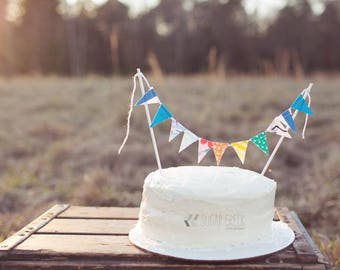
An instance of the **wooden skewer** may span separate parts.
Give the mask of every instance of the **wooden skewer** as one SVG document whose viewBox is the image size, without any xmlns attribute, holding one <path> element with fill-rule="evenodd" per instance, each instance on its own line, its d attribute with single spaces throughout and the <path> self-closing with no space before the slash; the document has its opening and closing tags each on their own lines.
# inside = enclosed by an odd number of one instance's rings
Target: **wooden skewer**
<svg viewBox="0 0 340 270">
<path fill-rule="evenodd" d="M 261 175 L 264 175 L 266 172 L 269 166 L 278 150 L 285 137 L 283 136 L 282 135 L 275 147 L 268 160 L 263 169 L 261 173 Z M 305 98 L 311 90 L 313 83 L 310 83 L 305 92 L 304 90 L 303 97 Z M 295 119 L 298 113 L 298 109 L 297 111 L 296 109 L 292 117 L 294 119 Z"/>
<path fill-rule="evenodd" d="M 155 155 L 157 163 L 158 168 L 161 172 L 162 169 L 159 153 L 155 137 L 154 132 L 152 127 L 150 127 L 151 123 L 150 111 L 149 110 L 148 105 L 146 102 L 144 105 L 145 110 L 151 137 Z M 143 80 L 142 75 L 140 68 L 137 68 L 137 74 L 139 81 L 140 88 L 141 90 L 142 96 L 144 96 L 145 92 Z"/>
</svg>

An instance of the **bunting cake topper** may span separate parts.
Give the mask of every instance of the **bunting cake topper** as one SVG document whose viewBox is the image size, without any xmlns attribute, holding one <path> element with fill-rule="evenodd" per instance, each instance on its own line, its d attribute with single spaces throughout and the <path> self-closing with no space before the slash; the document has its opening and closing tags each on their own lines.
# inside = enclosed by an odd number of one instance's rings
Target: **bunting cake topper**
<svg viewBox="0 0 340 270">
<path fill-rule="evenodd" d="M 180 152 L 186 149 L 197 142 L 198 146 L 197 162 L 200 163 L 210 150 L 214 153 L 217 165 L 219 165 L 225 152 L 232 148 L 243 165 L 244 164 L 249 142 L 253 144 L 266 155 L 269 155 L 268 143 L 267 138 L 267 133 L 272 133 L 281 137 L 270 156 L 262 172 L 264 175 L 284 138 L 292 138 L 290 131 L 297 133 L 297 129 L 294 121 L 298 113 L 301 112 L 305 114 L 305 124 L 302 131 L 303 139 L 307 123 L 308 116 L 314 114 L 310 107 L 311 101 L 310 92 L 313 84 L 309 84 L 309 86 L 301 92 L 291 106 L 275 117 L 265 131 L 259 132 L 248 139 L 231 142 L 214 142 L 201 137 L 193 132 L 176 119 L 168 108 L 161 100 L 153 87 L 151 87 L 148 81 L 139 68 L 137 72 L 134 76 L 134 85 L 131 97 L 130 108 L 128 118 L 127 132 L 123 142 L 119 150 L 119 154 L 126 143 L 129 133 L 129 129 L 130 119 L 133 108 L 133 101 L 137 84 L 136 79 L 138 78 L 142 95 L 134 106 L 144 106 L 147 118 L 158 167 L 161 171 L 161 164 L 156 141 L 153 130 L 156 126 L 168 120 L 172 120 L 169 135 L 169 143 L 178 136 L 182 134 L 182 139 L 179 151 Z M 151 122 L 151 118 L 148 106 L 151 104 L 158 104 L 158 108 Z M 148 87 L 148 92 L 144 91 L 144 82 Z M 305 99 L 308 98 L 308 103 Z"/>
</svg>

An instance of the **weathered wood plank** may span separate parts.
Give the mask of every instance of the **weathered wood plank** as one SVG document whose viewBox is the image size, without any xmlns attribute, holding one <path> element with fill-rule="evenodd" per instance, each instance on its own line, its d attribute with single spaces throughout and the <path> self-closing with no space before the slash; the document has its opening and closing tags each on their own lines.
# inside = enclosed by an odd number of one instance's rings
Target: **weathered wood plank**
<svg viewBox="0 0 340 270">
<path fill-rule="evenodd" d="M 45 253 L 66 254 L 87 254 L 94 257 L 101 254 L 110 254 L 113 256 L 118 256 L 124 254 L 132 255 L 145 253 L 145 252 L 131 245 L 127 236 L 96 235 L 80 235 L 46 234 L 34 234 L 27 240 L 16 247 L 14 251 L 28 251 L 31 253 L 45 251 Z"/>
<path fill-rule="evenodd" d="M 37 233 L 47 233 L 70 234 L 90 234 L 94 235 L 98 234 L 103 235 L 128 235 L 128 233 L 136 223 L 136 220 L 127 220 L 105 219 L 73 219 L 57 218 L 48 223 L 47 225 L 40 229 Z"/>
<path fill-rule="evenodd" d="M 13 248 L 28 238 L 36 231 L 43 227 L 59 214 L 66 210 L 69 206 L 70 205 L 64 204 L 57 204 L 48 210 L 40 216 L 26 226 L 16 233 L 1 243 L 0 244 L 0 251 L 5 251 L 9 250 Z"/>
<path fill-rule="evenodd" d="M 294 224 L 296 224 L 296 225 L 302 233 L 306 239 L 309 245 L 312 249 L 313 251 L 316 255 L 319 263 L 328 264 L 330 264 L 329 263 L 320 251 L 308 233 L 303 225 L 301 221 L 295 212 L 291 211 L 290 213 L 293 220 L 294 220 Z"/>
<path fill-rule="evenodd" d="M 98 266 L 103 262 L 109 261 L 113 263 L 118 262 L 123 264 L 134 263 L 156 263 L 162 265 L 166 265 L 167 263 L 189 265 L 200 265 L 208 262 L 211 265 L 221 265 L 240 264 L 248 266 L 271 265 L 297 265 L 301 267 L 302 265 L 291 258 L 285 259 L 267 259 L 271 257 L 265 257 L 254 259 L 229 262 L 221 261 L 208 261 L 210 262 L 193 261 L 173 258 L 156 254 L 153 254 L 148 252 L 143 256 L 123 254 L 116 255 L 108 254 L 96 254 L 92 256 L 92 254 L 84 253 L 83 254 L 53 253 L 46 250 L 42 250 L 39 252 L 28 253 L 27 251 L 17 251 L 11 252 L 11 254 L 2 261 L 0 255 L 0 266 L 3 262 L 12 261 L 27 261 L 32 262 L 49 261 L 52 265 L 52 261 L 61 262 L 75 262 L 73 263 L 88 261 L 96 261 Z"/>
<path fill-rule="evenodd" d="M 313 265 L 307 265 L 303 266 L 303 270 L 325 270 L 327 269 L 325 265 L 321 264 L 317 264 Z"/>
<path fill-rule="evenodd" d="M 293 231 L 297 233 L 302 233 L 298 226 L 295 224 L 290 212 L 288 209 L 289 208 L 281 207 L 277 207 L 276 210 L 278 216 L 280 220 L 288 224 Z"/>
<path fill-rule="evenodd" d="M 75 258 L 96 259 L 100 261 L 106 258 L 119 261 L 123 258 L 130 258 L 134 261 L 155 261 L 162 262 L 169 260 L 173 262 L 177 261 L 176 259 L 147 252 L 140 249 L 132 245 L 129 241 L 127 236 L 95 235 L 74 235 L 52 234 L 34 234 L 28 239 L 13 250 L 7 255 L 7 259 L 15 260 L 16 258 L 34 260 L 55 258 L 59 257 L 62 261 L 69 260 L 74 260 Z M 266 256 L 251 260 L 251 264 L 255 264 L 296 263 L 296 253 L 281 251 L 270 256 Z M 198 263 L 193 260 L 192 263 Z"/>
<path fill-rule="evenodd" d="M 231 269 L 248 270 L 271 269 L 275 270 L 292 269 L 319 270 L 326 269 L 324 264 L 316 261 L 317 256 L 315 251 L 311 246 L 306 236 L 308 234 L 303 227 L 286 208 L 277 208 L 275 219 L 279 219 L 289 224 L 296 234 L 296 240 L 293 245 L 280 252 L 255 259 L 238 262 L 200 262 L 177 259 L 159 255 L 144 251 L 134 246 L 129 242 L 127 234 L 130 229 L 135 223 L 138 216 L 139 208 L 91 207 L 72 206 L 49 222 L 28 238 L 10 251 L 0 252 L 0 270 L 17 269 L 61 269 L 65 270 L 82 269 L 185 269 Z M 306 243 L 312 250 L 305 250 Z"/>
<path fill-rule="evenodd" d="M 69 208 L 58 216 L 58 218 L 75 218 L 73 219 L 79 218 L 84 219 L 82 218 L 89 219 L 138 219 L 139 209 L 138 207 L 97 207 L 75 206 L 70 206 Z M 274 220 L 279 220 L 279 216 L 275 210 Z"/>
<path fill-rule="evenodd" d="M 238 264 L 222 264 L 200 263 L 195 264 L 179 263 L 170 263 L 172 262 L 162 263 L 143 262 L 121 261 L 117 262 L 111 261 L 70 261 L 69 262 L 49 261 L 35 262 L 19 261 L 13 262 L 9 261 L 0 266 L 0 270 L 4 270 L 15 269 L 15 270 L 40 269 L 67 270 L 84 270 L 97 269 L 104 270 L 113 269 L 118 270 L 122 269 L 126 270 L 129 269 L 133 270 L 137 269 L 142 270 L 155 269 L 170 270 L 177 269 L 200 270 L 210 269 L 219 270 L 288 270 L 286 269 L 295 270 L 302 270 L 302 266 L 293 264 L 272 264 L 260 265 Z"/>
<path fill-rule="evenodd" d="M 281 221 L 285 222 L 294 230 L 295 234 L 295 241 L 293 242 L 293 246 L 297 254 L 297 257 L 298 261 L 306 263 L 316 263 L 318 262 L 318 258 L 312 247 L 309 244 L 307 240 L 308 235 L 306 231 L 302 231 L 299 227 L 295 222 L 290 212 L 287 208 L 277 208 L 278 215 Z"/>
<path fill-rule="evenodd" d="M 76 206 L 72 206 L 68 209 L 57 217 L 64 218 L 75 218 L 96 219 L 138 219 L 139 208 L 127 207 L 94 207 Z"/>
</svg>

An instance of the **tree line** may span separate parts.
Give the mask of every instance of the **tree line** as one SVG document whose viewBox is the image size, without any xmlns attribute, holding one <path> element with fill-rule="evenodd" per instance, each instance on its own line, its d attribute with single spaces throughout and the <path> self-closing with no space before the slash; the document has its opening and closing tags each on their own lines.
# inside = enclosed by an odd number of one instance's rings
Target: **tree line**
<svg viewBox="0 0 340 270">
<path fill-rule="evenodd" d="M 184 0 L 161 0 L 158 6 L 136 17 L 130 17 L 128 7 L 116 0 L 109 0 L 101 6 L 91 6 L 89 1 L 81 0 L 76 13 L 70 13 L 64 0 L 21 0 L 16 7 L 16 18 L 8 19 L 9 1 L 0 0 L 0 75 L 25 74 L 55 74 L 77 76 L 89 74 L 121 74 L 132 72 L 137 66 L 147 70 L 170 73 L 224 72 L 235 73 L 271 73 L 302 74 L 321 71 L 334 72 L 340 69 L 340 4 L 336 1 L 324 1 L 324 11 L 316 16 L 307 0 L 290 1 L 270 22 L 260 22 L 246 12 L 241 0 L 220 1 L 216 0 L 204 1 L 192 1 L 189 9 L 185 7 Z"/>
</svg>

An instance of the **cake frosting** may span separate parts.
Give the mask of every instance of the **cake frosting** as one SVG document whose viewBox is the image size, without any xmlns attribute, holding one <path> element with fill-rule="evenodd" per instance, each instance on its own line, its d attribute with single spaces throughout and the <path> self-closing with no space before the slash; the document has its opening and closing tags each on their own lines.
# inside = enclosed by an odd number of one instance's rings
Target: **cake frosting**
<svg viewBox="0 0 340 270">
<path fill-rule="evenodd" d="M 271 230 L 272 221 L 274 213 L 274 203 L 276 187 L 275 181 L 252 171 L 233 167 L 225 167 L 181 166 L 154 171 L 147 176 L 144 183 L 142 200 L 140 208 L 139 219 L 135 228 L 146 238 L 159 243 L 163 243 L 184 248 L 220 248 L 226 245 L 238 245 L 259 239 Z"/>
</svg>

